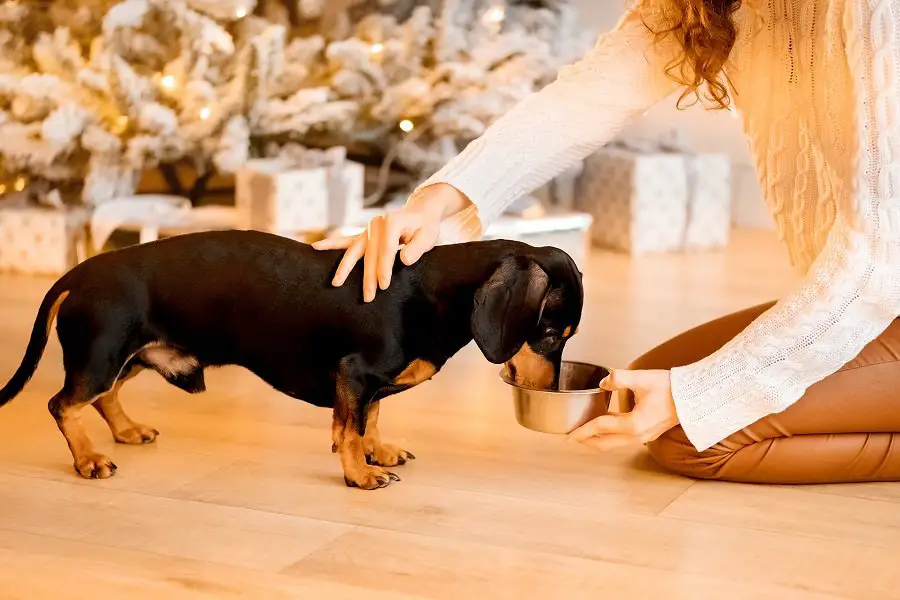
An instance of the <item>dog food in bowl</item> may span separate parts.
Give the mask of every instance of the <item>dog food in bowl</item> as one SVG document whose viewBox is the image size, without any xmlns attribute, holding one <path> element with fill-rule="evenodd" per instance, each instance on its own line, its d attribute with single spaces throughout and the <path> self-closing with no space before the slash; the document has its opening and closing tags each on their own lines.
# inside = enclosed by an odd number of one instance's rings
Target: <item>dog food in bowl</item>
<svg viewBox="0 0 900 600">
<path fill-rule="evenodd" d="M 512 388 L 516 418 L 519 424 L 528 429 L 544 433 L 566 434 L 595 418 L 608 412 L 611 396 L 611 392 L 599 388 L 600 381 L 610 372 L 602 367 L 581 362 L 563 361 L 561 366 L 559 390 L 541 390 L 522 387 L 513 382 L 504 368 L 501 373 L 501 379 Z"/>
</svg>

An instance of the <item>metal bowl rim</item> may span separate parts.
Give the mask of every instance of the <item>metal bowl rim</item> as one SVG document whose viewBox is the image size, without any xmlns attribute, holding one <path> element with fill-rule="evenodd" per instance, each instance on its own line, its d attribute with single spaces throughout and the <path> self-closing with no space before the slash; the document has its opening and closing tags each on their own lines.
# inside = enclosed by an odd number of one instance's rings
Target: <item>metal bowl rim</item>
<svg viewBox="0 0 900 600">
<path fill-rule="evenodd" d="M 609 392 L 601 387 L 576 390 L 548 390 L 519 385 L 509 379 L 505 374 L 506 368 L 500 369 L 500 377 L 503 382 L 512 387 L 517 389 L 542 393 L 547 394 L 564 396 L 575 394 L 585 394 Z M 567 361 L 563 360 L 561 364 L 571 364 L 602 369 L 609 373 L 610 369 L 601 365 L 594 364 L 581 361 Z"/>
</svg>

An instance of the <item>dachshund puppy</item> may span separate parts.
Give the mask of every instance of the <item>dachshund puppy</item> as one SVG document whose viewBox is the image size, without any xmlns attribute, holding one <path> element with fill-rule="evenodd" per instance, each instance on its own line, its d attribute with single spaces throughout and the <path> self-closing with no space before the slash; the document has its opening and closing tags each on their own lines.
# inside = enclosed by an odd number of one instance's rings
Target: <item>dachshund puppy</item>
<svg viewBox="0 0 900 600">
<path fill-rule="evenodd" d="M 369 303 L 363 303 L 361 265 L 342 288 L 329 284 L 341 258 L 341 251 L 322 252 L 283 237 L 252 231 L 227 231 L 184 235 L 95 256 L 71 270 L 54 284 L 41 304 L 22 364 L 0 393 L 0 407 L 19 394 L 36 370 L 56 318 L 66 377 L 62 388 L 49 402 L 49 410 L 72 451 L 76 471 L 85 478 L 109 478 L 118 469 L 109 457 L 96 452 L 81 423 L 80 410 L 91 403 L 106 420 L 117 442 L 132 444 L 152 443 L 159 432 L 129 419 L 117 397 L 123 383 L 144 369 L 154 370 L 172 384 L 190 393 L 205 391 L 204 369 L 229 364 L 244 367 L 284 394 L 333 411 L 333 451 L 339 455 L 347 485 L 367 489 L 382 488 L 399 477 L 387 470 L 414 458 L 411 453 L 381 441 L 377 425 L 380 400 L 429 380 L 449 358 L 474 339 L 490 363 L 504 363 L 519 384 L 548 388 L 557 384 L 563 346 L 579 325 L 583 301 L 581 274 L 570 257 L 558 248 L 537 248 L 513 241 L 487 241 L 436 247 L 410 268 L 397 262 L 392 285 Z"/>
</svg>

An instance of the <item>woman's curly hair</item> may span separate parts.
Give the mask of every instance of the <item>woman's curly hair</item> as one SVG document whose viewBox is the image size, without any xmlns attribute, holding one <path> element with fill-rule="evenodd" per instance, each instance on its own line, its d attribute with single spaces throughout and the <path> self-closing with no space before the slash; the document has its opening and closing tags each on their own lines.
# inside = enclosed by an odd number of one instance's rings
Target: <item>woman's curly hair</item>
<svg viewBox="0 0 900 600">
<path fill-rule="evenodd" d="M 652 2 L 662 8 L 662 20 L 654 19 L 654 23 L 644 22 L 659 42 L 671 35 L 678 41 L 682 50 L 680 56 L 667 65 L 666 72 L 669 77 L 686 88 L 677 102 L 680 108 L 689 97 L 695 102 L 705 100 L 715 108 L 729 108 L 730 101 L 724 68 L 737 38 L 737 29 L 733 16 L 741 4 L 741 0 L 665 0 L 665 2 Z"/>
</svg>

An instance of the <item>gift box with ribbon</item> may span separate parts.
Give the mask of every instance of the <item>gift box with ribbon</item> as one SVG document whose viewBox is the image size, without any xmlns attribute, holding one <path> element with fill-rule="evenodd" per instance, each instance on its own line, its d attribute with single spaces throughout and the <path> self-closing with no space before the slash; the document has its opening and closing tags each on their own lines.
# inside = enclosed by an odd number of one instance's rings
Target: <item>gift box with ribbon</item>
<svg viewBox="0 0 900 600">
<path fill-rule="evenodd" d="M 363 165 L 347 160 L 345 148 L 337 147 L 324 151 L 311 150 L 299 147 L 284 147 L 276 158 L 252 159 L 236 174 L 236 204 L 240 227 L 282 234 L 322 231 L 355 221 L 363 208 L 365 171 Z"/>
<path fill-rule="evenodd" d="M 671 140 L 654 142 L 638 140 L 618 141 L 608 145 L 588 159 L 578 185 L 577 206 L 593 215 L 592 238 L 597 245 L 627 252 L 635 255 L 653 253 L 720 248 L 728 244 L 731 225 L 731 197 L 730 162 L 727 156 L 714 154 L 697 154 L 689 150 L 676 135 Z"/>
</svg>

